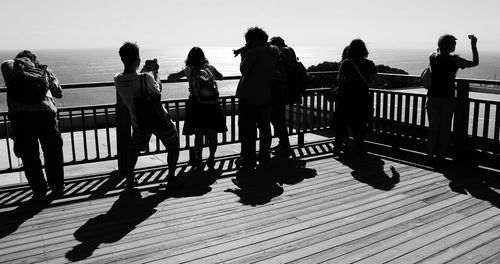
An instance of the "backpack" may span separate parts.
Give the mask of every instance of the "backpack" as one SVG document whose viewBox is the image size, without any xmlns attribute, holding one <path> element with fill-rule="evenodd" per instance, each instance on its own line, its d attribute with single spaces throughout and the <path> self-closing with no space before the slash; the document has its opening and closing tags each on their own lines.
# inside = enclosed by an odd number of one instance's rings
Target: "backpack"
<svg viewBox="0 0 500 264">
<path fill-rule="evenodd" d="M 432 84 L 432 74 L 430 66 L 423 70 L 423 71 L 420 78 L 422 83 L 422 86 L 426 89 L 430 89 Z"/>
<path fill-rule="evenodd" d="M 23 57 L 14 59 L 13 76 L 7 85 L 7 96 L 21 103 L 30 104 L 36 104 L 45 100 L 49 86 L 47 67 L 46 65 L 41 65 L 37 67 L 32 61 Z"/>
<path fill-rule="evenodd" d="M 212 104 L 218 102 L 219 93 L 217 84 L 215 78 L 211 72 L 208 67 L 199 69 L 199 71 L 193 71 L 194 78 L 193 82 L 194 86 L 193 89 L 193 93 L 199 103 L 206 104 Z"/>
<path fill-rule="evenodd" d="M 298 60 L 290 76 L 290 80 L 287 80 L 288 84 L 288 89 L 287 93 L 286 104 L 294 104 L 302 102 L 302 95 L 305 91 L 308 85 L 309 79 L 305 66 Z"/>
</svg>

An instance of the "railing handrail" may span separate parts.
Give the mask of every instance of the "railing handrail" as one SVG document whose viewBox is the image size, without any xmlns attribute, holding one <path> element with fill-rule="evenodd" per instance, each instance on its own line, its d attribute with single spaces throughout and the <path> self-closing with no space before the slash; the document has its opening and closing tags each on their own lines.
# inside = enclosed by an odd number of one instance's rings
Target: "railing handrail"
<svg viewBox="0 0 500 264">
<path fill-rule="evenodd" d="M 63 84 L 60 86 L 64 89 L 75 89 L 88 88 L 105 87 L 114 86 L 114 82 L 111 81 L 107 82 L 98 82 L 76 83 L 71 83 Z M 500 80 L 475 79 L 471 78 L 457 78 L 456 81 L 459 82 L 464 82 L 477 84 L 492 85 L 496 85 L 500 86 Z M 380 76 L 384 77 L 397 77 L 417 80 L 421 78 L 419 75 L 393 74 L 387 73 L 379 73 Z M 308 72 L 309 75 L 317 75 L 338 74 L 338 71 L 319 71 L 315 72 Z M 187 82 L 187 79 L 183 78 L 178 80 L 172 80 L 162 79 L 161 82 L 164 83 L 178 83 Z M 239 80 L 242 76 L 227 76 L 222 78 L 222 80 Z M 5 87 L 0 89 L 0 93 L 7 92 Z"/>
</svg>

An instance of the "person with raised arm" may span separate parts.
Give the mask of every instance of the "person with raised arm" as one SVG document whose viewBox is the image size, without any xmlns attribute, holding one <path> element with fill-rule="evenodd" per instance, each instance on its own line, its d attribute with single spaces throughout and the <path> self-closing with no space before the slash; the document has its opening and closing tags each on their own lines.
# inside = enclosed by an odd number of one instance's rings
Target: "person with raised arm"
<svg viewBox="0 0 500 264">
<path fill-rule="evenodd" d="M 426 108 L 429 122 L 428 145 L 428 157 L 438 165 L 444 161 L 449 147 L 450 139 L 451 126 L 455 105 L 455 80 L 458 69 L 470 68 L 479 65 L 479 59 L 477 45 L 477 38 L 473 35 L 469 35 L 473 59 L 470 61 L 462 58 L 454 53 L 456 45 L 456 38 L 452 35 L 446 34 L 439 37 L 437 51 L 432 53 L 429 57 L 432 81 L 431 86 L 427 91 L 427 97 Z"/>
</svg>

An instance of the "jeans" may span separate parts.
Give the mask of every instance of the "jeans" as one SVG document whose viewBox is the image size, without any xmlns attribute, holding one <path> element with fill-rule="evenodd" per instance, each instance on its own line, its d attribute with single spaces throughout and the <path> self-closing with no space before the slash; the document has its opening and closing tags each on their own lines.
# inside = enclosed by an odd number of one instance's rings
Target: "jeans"
<svg viewBox="0 0 500 264">
<path fill-rule="evenodd" d="M 277 103 L 271 105 L 271 118 L 272 124 L 274 128 L 275 133 L 279 139 L 279 145 L 286 148 L 290 147 L 290 143 L 289 141 L 285 115 L 286 113 L 286 108 L 285 104 Z"/>
<path fill-rule="evenodd" d="M 270 120 L 270 112 L 269 105 L 255 105 L 240 98 L 239 103 L 239 118 L 238 122 L 239 130 L 239 134 L 241 145 L 241 150 L 242 166 L 250 166 L 256 163 L 256 150 L 257 128 L 259 129 L 260 139 L 259 149 L 260 151 L 259 158 L 262 160 L 268 160 L 270 156 L 271 135 Z"/>
<path fill-rule="evenodd" d="M 47 112 L 24 112 L 12 114 L 11 119 L 12 127 L 13 131 L 14 147 L 15 154 L 22 159 L 24 171 L 29 184 L 35 195 L 45 195 L 47 191 L 47 183 L 52 191 L 56 191 L 62 189 L 64 185 L 63 150 L 62 149 L 63 141 L 58 126 L 58 122 L 55 113 Z M 47 176 L 47 182 L 45 180 L 40 159 L 39 146 L 39 142 L 43 150 L 46 178 Z"/>
<path fill-rule="evenodd" d="M 451 126 L 455 104 L 455 98 L 450 98 L 428 97 L 427 99 L 426 108 L 429 122 L 428 145 L 428 155 L 431 157 L 435 155 L 439 158 L 445 158 L 448 148 L 450 140 Z"/>
</svg>

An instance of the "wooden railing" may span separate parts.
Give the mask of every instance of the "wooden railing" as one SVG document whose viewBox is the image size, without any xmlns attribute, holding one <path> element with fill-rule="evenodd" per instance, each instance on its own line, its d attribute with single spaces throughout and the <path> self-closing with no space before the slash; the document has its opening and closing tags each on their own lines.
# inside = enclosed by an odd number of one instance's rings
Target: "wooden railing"
<svg viewBox="0 0 500 264">
<path fill-rule="evenodd" d="M 126 144 L 127 134 L 130 130 L 127 119 L 128 114 L 119 104 L 111 104 L 60 108 L 58 114 L 64 141 L 64 165 L 71 165 L 117 159 Z M 425 109 L 425 95 L 395 90 L 370 89 L 374 104 L 374 117 L 370 140 L 391 145 L 395 148 L 402 148 L 424 152 L 427 135 L 427 123 Z M 474 86 L 485 85 L 500 85 L 499 81 L 460 79 L 457 82 L 457 107 L 454 120 L 455 153 L 463 153 L 468 146 L 478 150 L 484 162 L 491 166 L 498 166 L 500 147 L 499 139 L 500 129 L 500 102 L 491 100 L 469 99 L 469 92 Z M 304 133 L 313 133 L 330 128 L 330 121 L 335 111 L 336 103 L 328 101 L 326 97 L 329 88 L 309 89 L 303 96 L 302 104 L 291 106 L 286 109 L 289 133 L 299 135 L 299 144 L 303 144 Z M 1 112 L 0 120 L 0 173 L 18 171 L 22 168 L 13 152 L 13 143 L 7 139 L 11 136 L 10 123 L 6 112 Z M 223 96 L 220 100 L 226 119 L 228 131 L 219 135 L 219 144 L 232 144 L 240 142 L 237 131 L 238 107 L 238 99 L 233 96 Z M 179 131 L 182 131 L 186 99 L 162 101 L 172 116 Z M 63 89 L 81 89 L 96 87 L 113 86 L 112 82 L 102 83 L 71 84 L 63 85 Z M 149 155 L 165 152 L 158 139 L 152 141 L 147 151 L 141 155 Z M 187 150 L 193 146 L 193 137 L 183 136 L 181 142 L 181 150 Z M 418 78 L 418 76 L 396 75 L 401 78 Z M 237 80 L 239 76 L 225 77 L 224 80 Z M 125 113 L 125 122 L 120 121 L 120 113 Z M 313 74 L 336 74 L 336 72 L 318 72 Z M 122 131 L 117 133 L 117 123 L 119 131 L 122 124 Z M 172 81 L 161 81 L 168 84 Z"/>
</svg>

